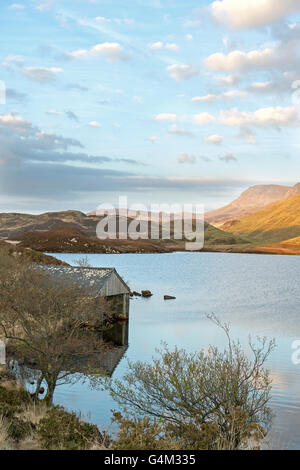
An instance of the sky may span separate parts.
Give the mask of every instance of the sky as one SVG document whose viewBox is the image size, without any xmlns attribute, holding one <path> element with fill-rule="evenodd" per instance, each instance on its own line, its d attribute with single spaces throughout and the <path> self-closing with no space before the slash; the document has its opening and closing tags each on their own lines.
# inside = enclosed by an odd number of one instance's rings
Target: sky
<svg viewBox="0 0 300 470">
<path fill-rule="evenodd" d="M 1 0 L 0 8 L 0 212 L 38 212 L 74 209 L 86 212 L 95 209 L 101 204 L 118 204 L 118 196 L 127 196 L 129 204 L 204 204 L 205 210 L 210 210 L 228 203 L 250 186 L 257 184 L 277 184 L 292 185 L 299 181 L 300 67 L 300 0 L 201 0 Z"/>
</svg>

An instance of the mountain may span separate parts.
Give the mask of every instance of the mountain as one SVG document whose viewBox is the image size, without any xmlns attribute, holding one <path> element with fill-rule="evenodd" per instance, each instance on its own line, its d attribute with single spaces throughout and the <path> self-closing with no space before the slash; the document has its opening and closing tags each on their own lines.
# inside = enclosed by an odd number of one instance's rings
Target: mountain
<svg viewBox="0 0 300 470">
<path fill-rule="evenodd" d="M 300 193 L 300 182 L 293 187 L 276 185 L 258 185 L 249 188 L 244 192 L 235 200 L 226 206 L 216 210 L 209 212 L 205 214 L 205 221 L 214 225 L 219 226 L 230 220 L 236 220 L 251 214 L 272 204 Z"/>
<path fill-rule="evenodd" d="M 250 215 L 234 221 L 227 222 L 221 226 L 222 230 L 229 231 L 244 236 L 249 236 L 272 243 L 277 243 L 300 236 L 300 194 L 297 194 L 267 207 Z"/>
<path fill-rule="evenodd" d="M 292 188 L 291 187 L 287 193 L 286 198 L 288 198 L 295 195 L 300 194 L 300 183 L 295 184 Z"/>
</svg>

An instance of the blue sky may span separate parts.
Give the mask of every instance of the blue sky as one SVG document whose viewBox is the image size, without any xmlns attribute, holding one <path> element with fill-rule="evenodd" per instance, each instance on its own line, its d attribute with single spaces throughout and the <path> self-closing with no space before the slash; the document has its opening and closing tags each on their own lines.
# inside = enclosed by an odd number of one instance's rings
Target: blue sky
<svg viewBox="0 0 300 470">
<path fill-rule="evenodd" d="M 6 85 L 6 104 L 0 104 L 0 211 L 35 212 L 66 209 L 91 210 L 104 202 L 117 203 L 119 195 L 127 195 L 130 203 L 200 203 L 208 210 L 229 202 L 250 185 L 272 183 L 293 185 L 299 178 L 299 119 L 297 101 L 293 96 L 292 84 L 300 77 L 300 0 L 239 0 L 202 1 L 156 0 L 28 0 L 2 0 L 0 8 L 0 80 Z"/>
</svg>

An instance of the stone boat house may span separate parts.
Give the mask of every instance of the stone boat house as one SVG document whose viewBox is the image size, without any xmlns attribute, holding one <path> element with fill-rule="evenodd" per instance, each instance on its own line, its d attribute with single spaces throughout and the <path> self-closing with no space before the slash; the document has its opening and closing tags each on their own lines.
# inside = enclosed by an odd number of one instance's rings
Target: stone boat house
<svg viewBox="0 0 300 470">
<path fill-rule="evenodd" d="M 58 266 L 40 266 L 43 271 L 59 280 L 64 280 L 72 282 L 83 288 L 89 288 L 93 291 L 95 296 L 102 296 L 112 303 L 114 313 L 118 316 L 129 318 L 129 305 L 130 289 L 123 279 L 117 272 L 115 268 L 100 268 L 80 267 Z"/>
</svg>

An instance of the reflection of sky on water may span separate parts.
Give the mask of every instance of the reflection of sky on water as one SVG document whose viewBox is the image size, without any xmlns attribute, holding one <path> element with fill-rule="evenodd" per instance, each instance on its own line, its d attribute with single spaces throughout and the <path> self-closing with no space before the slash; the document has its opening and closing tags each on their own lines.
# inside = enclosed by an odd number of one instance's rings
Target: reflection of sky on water
<svg viewBox="0 0 300 470">
<path fill-rule="evenodd" d="M 114 266 L 134 290 L 150 289 L 155 295 L 149 299 L 134 298 L 131 302 L 130 311 L 129 344 L 127 357 L 133 360 L 150 360 L 162 340 L 168 343 L 170 347 L 177 346 L 192 351 L 207 347 L 212 344 L 222 348 L 226 346 L 226 339 L 223 333 L 205 318 L 205 314 L 213 312 L 222 320 L 231 323 L 232 336 L 240 339 L 243 346 L 247 347 L 248 335 L 275 337 L 277 346 L 268 362 L 274 383 L 272 404 L 276 415 L 273 433 L 273 444 L 287 447 L 300 449 L 300 365 L 294 365 L 291 360 L 292 351 L 291 344 L 294 339 L 300 339 L 300 290 L 297 282 L 300 277 L 299 257 L 286 256 L 238 255 L 214 253 L 177 253 L 175 254 L 141 255 L 89 255 L 89 262 L 94 266 Z M 85 416 L 89 415 L 92 421 L 103 427 L 110 423 L 110 410 L 116 406 L 105 393 L 89 389 L 88 385 L 77 384 L 70 387 L 57 388 L 55 400 L 71 409 L 82 411 Z M 113 376 L 121 378 L 126 368 L 126 358 L 122 360 Z M 80 255 L 56 255 L 72 264 Z M 175 295 L 177 300 L 163 301 L 163 294 Z"/>
</svg>

